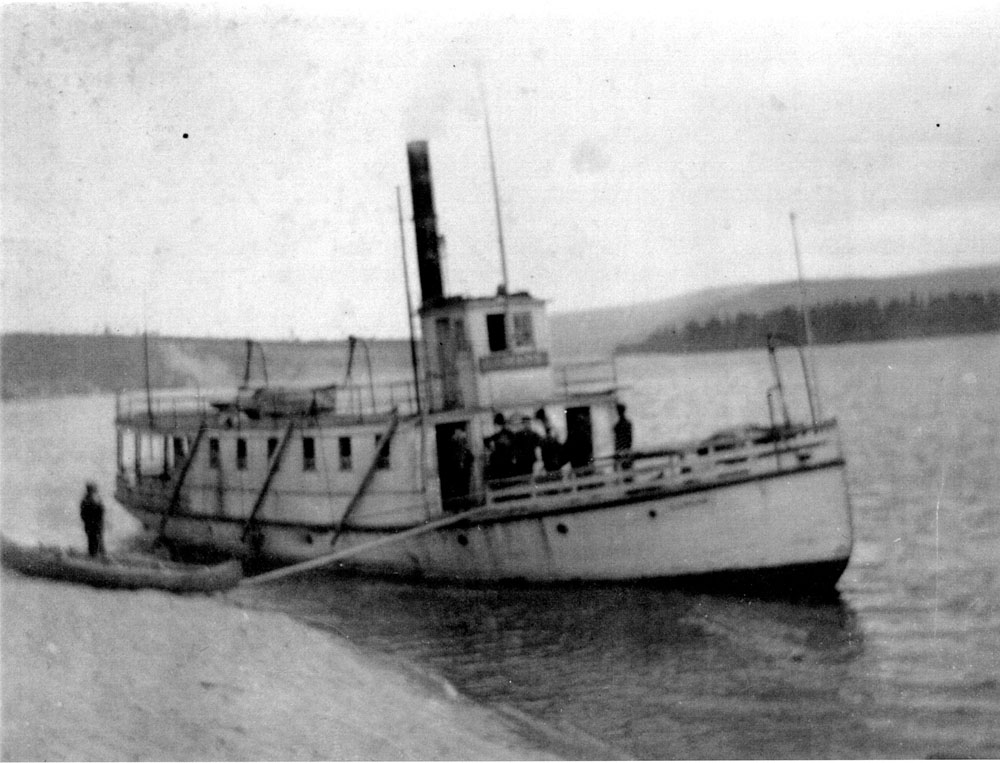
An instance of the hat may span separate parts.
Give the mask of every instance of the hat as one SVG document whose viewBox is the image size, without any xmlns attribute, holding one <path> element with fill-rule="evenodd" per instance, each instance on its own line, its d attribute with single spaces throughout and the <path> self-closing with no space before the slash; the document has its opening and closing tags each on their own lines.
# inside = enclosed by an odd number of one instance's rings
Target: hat
<svg viewBox="0 0 1000 763">
<path fill-rule="evenodd" d="M 494 424 L 498 426 L 503 426 L 506 422 L 504 415 L 501 413 L 497 413 L 494 418 Z"/>
</svg>

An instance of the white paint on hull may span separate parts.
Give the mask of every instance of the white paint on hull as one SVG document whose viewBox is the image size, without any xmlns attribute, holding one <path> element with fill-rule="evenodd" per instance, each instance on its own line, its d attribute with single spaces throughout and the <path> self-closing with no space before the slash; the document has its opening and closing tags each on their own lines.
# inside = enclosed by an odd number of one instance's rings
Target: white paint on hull
<svg viewBox="0 0 1000 763">
<path fill-rule="evenodd" d="M 694 492 L 628 503 L 447 528 L 361 553 L 343 564 L 379 573 L 477 581 L 516 579 L 537 582 L 643 579 L 821 563 L 847 559 L 852 547 L 851 518 L 843 464 L 838 462 L 822 468 L 811 468 L 740 482 L 704 487 Z M 252 550 L 242 539 L 243 523 L 179 517 L 167 521 L 166 536 L 184 544 L 206 546 L 245 556 Z M 331 552 L 332 532 L 314 533 L 303 527 L 263 525 L 262 554 L 276 562 L 289 563 L 314 558 Z M 386 535 L 376 533 L 347 531 L 336 540 L 336 550 L 346 550 Z M 132 505 L 131 509 L 147 526 L 158 527 L 162 515 Z"/>
</svg>

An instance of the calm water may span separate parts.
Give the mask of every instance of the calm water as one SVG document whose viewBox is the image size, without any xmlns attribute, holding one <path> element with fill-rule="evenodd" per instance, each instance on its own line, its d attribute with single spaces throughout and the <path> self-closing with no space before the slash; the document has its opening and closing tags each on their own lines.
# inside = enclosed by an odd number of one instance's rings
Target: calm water
<svg viewBox="0 0 1000 763">
<path fill-rule="evenodd" d="M 322 575 L 292 580 L 232 597 L 232 604 L 284 610 L 305 622 L 437 671 L 464 693 L 488 704 L 507 704 L 565 730 L 580 729 L 634 758 L 743 758 L 1000 757 L 1000 350 L 1000 336 L 990 336 L 820 348 L 816 351 L 823 408 L 841 420 L 855 518 L 856 548 L 834 601 L 797 603 L 623 586 L 550 590 L 431 587 Z M 3 531 L 22 538 L 83 544 L 74 509 L 84 480 L 98 475 L 107 497 L 113 486 L 112 401 L 106 398 L 66 399 L 3 405 Z M 619 360 L 639 446 L 702 435 L 738 420 L 768 420 L 762 391 L 770 382 L 763 352 L 674 357 L 646 356 Z M 123 512 L 114 509 L 111 542 L 127 540 L 137 527 Z M 785 361 L 790 378 L 798 360 L 790 354 Z"/>
</svg>

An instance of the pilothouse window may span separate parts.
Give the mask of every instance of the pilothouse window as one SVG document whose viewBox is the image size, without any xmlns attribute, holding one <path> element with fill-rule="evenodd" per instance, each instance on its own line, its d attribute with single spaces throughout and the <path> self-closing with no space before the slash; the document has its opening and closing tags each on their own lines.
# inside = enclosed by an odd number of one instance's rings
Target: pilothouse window
<svg viewBox="0 0 1000 763">
<path fill-rule="evenodd" d="M 350 437 L 339 437 L 339 462 L 341 471 L 350 471 L 352 468 L 352 445 Z"/>
<path fill-rule="evenodd" d="M 213 469 L 217 469 L 220 468 L 220 443 L 218 438 L 213 437 L 209 439 L 209 447 L 208 451 L 209 467 Z"/>
<path fill-rule="evenodd" d="M 513 313 L 513 338 L 515 347 L 530 347 L 534 346 L 534 338 L 533 331 L 532 316 L 530 312 Z"/>
<path fill-rule="evenodd" d="M 506 330 L 505 317 L 504 313 L 497 313 L 493 314 L 488 314 L 486 318 L 489 348 L 491 352 L 501 352 L 508 349 Z"/>
</svg>

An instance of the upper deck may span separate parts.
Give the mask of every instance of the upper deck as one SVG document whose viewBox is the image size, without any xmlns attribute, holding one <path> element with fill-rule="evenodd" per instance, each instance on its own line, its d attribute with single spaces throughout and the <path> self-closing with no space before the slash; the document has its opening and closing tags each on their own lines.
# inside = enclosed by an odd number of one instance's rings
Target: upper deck
<svg viewBox="0 0 1000 763">
<path fill-rule="evenodd" d="M 322 388 L 270 388 L 227 390 L 157 390 L 148 395 L 144 392 L 120 393 L 116 400 L 116 424 L 133 428 L 166 432 L 195 430 L 204 422 L 208 428 L 224 429 L 238 424 L 242 428 L 273 428 L 275 422 L 297 417 L 307 419 L 316 426 L 332 426 L 365 425 L 387 421 L 394 412 L 403 418 L 434 411 L 453 413 L 458 409 L 444 405 L 445 383 L 439 378 L 429 374 L 420 388 L 420 403 L 412 379 L 366 384 L 333 385 Z M 565 364 L 554 368 L 548 394 L 531 401 L 541 404 L 564 400 L 569 404 L 587 396 L 612 394 L 618 387 L 617 370 L 613 361 Z M 491 405 L 465 406 L 464 411 L 493 410 Z"/>
</svg>

